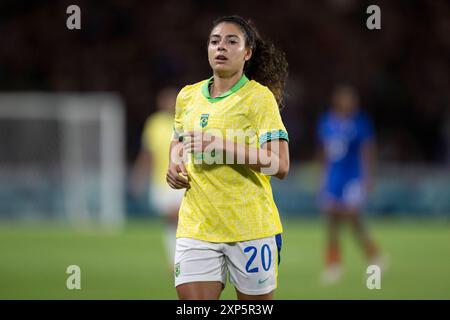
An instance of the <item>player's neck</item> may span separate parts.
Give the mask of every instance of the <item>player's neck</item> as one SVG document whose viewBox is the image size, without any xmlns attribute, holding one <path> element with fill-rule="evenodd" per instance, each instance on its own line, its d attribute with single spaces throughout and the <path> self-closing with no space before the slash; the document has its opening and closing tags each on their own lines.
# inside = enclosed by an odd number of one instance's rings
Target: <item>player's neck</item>
<svg viewBox="0 0 450 320">
<path fill-rule="evenodd" d="M 213 82 L 210 88 L 210 95 L 214 98 L 221 95 L 231 89 L 241 78 L 243 74 L 242 72 L 238 72 L 228 77 L 221 77 L 217 74 L 214 74 Z"/>
</svg>

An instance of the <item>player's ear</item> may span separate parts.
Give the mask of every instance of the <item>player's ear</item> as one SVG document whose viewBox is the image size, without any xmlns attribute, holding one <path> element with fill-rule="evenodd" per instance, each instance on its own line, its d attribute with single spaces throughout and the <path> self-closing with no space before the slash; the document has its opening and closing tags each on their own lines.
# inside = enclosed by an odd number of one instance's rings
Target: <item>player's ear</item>
<svg viewBox="0 0 450 320">
<path fill-rule="evenodd" d="M 244 57 L 244 59 L 246 62 L 250 60 L 252 55 L 253 51 L 251 47 L 247 47 L 246 50 Z"/>
</svg>

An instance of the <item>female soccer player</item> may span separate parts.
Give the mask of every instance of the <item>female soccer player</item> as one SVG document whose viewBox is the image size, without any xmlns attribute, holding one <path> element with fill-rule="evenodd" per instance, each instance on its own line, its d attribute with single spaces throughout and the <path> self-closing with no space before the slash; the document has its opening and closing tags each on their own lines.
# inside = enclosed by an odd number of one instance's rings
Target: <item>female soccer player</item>
<svg viewBox="0 0 450 320">
<path fill-rule="evenodd" d="M 175 285 L 180 299 L 218 299 L 225 285 L 227 274 L 235 287 L 238 299 L 271 299 L 276 288 L 282 228 L 277 208 L 274 202 L 270 182 L 270 174 L 282 179 L 287 175 L 289 168 L 288 135 L 281 119 L 278 106 L 282 104 L 285 79 L 287 75 L 287 64 L 284 54 L 272 45 L 262 40 L 253 25 L 238 16 L 228 16 L 215 21 L 208 42 L 208 58 L 213 74 L 211 78 L 183 88 L 177 98 L 174 126 L 174 139 L 171 145 L 171 158 L 166 180 L 173 189 L 186 188 L 179 214 L 175 260 Z M 175 160 L 181 154 L 189 160 L 182 162 Z"/>
<path fill-rule="evenodd" d="M 377 247 L 374 242 L 369 236 L 363 225 L 360 213 L 368 191 L 372 188 L 375 147 L 373 127 L 370 120 L 363 112 L 358 110 L 358 94 L 352 86 L 342 84 L 335 87 L 332 97 L 332 108 L 321 117 L 318 127 L 318 134 L 322 149 L 322 157 L 324 177 L 321 200 L 328 224 L 327 228 L 328 240 L 326 252 L 326 268 L 323 274 L 322 279 L 325 284 L 330 284 L 339 280 L 342 274 L 340 256 L 340 248 L 338 240 L 338 228 L 342 221 L 349 221 L 370 263 L 380 265 L 382 262 Z"/>
</svg>

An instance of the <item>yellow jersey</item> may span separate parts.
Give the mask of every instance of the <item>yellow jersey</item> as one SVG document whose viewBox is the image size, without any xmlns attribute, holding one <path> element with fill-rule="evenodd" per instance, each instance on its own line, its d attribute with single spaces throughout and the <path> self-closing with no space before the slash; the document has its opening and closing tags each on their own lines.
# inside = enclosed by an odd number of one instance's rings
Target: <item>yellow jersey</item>
<svg viewBox="0 0 450 320">
<path fill-rule="evenodd" d="M 189 160 L 186 164 L 190 186 L 186 191 L 180 207 L 177 236 L 197 239 L 212 242 L 233 242 L 257 239 L 282 233 L 282 226 L 277 208 L 274 201 L 269 176 L 251 169 L 246 164 L 198 164 Z M 274 96 L 268 88 L 244 76 L 227 92 L 216 98 L 210 97 L 209 86 L 213 78 L 185 87 L 177 95 L 173 138 L 177 139 L 184 132 L 198 130 L 213 129 L 225 135 L 228 129 L 256 132 L 254 139 L 246 139 L 245 143 L 259 148 L 263 144 L 269 140 L 280 139 L 288 140 L 288 136 L 280 115 L 279 109 Z"/>
<path fill-rule="evenodd" d="M 145 123 L 141 142 L 144 149 L 151 153 L 151 157 L 152 167 L 150 179 L 153 184 L 157 186 L 167 188 L 166 176 L 169 162 L 169 151 L 173 130 L 173 116 L 171 113 L 164 111 L 158 111 L 149 116 Z"/>
</svg>

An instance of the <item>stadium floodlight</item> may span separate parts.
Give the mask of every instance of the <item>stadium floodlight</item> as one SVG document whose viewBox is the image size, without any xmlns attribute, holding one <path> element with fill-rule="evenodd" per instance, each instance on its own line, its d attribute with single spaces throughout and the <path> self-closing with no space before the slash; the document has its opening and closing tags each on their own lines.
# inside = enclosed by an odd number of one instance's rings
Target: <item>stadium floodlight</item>
<svg viewBox="0 0 450 320">
<path fill-rule="evenodd" d="M 69 221 L 74 227 L 91 227 L 97 225 L 114 229 L 122 226 L 125 218 L 124 191 L 125 184 L 124 167 L 124 113 L 122 100 L 114 94 L 95 94 L 5 93 L 0 95 L 0 196 L 4 201 L 0 201 L 0 215 L 15 219 L 52 219 Z"/>
</svg>

